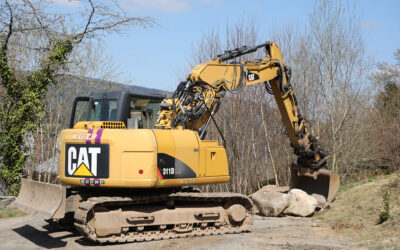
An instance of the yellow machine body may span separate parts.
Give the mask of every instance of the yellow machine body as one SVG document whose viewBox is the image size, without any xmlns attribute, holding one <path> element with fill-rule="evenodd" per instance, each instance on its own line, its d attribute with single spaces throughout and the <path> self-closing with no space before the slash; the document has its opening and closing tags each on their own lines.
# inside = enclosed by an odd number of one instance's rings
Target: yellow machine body
<svg viewBox="0 0 400 250">
<path fill-rule="evenodd" d="M 61 148 L 58 166 L 59 179 L 62 184 L 77 186 L 139 188 L 175 187 L 180 186 L 227 182 L 229 178 L 229 173 L 226 152 L 224 147 L 218 145 L 217 141 L 200 140 L 198 133 L 192 130 L 175 129 L 171 130 L 149 129 L 100 129 L 102 122 L 96 122 L 98 129 L 69 129 L 61 131 Z"/>
<path fill-rule="evenodd" d="M 243 47 L 228 51 L 214 59 L 196 66 L 184 82 L 180 83 L 171 98 L 150 95 L 138 95 L 134 93 L 103 91 L 88 97 L 77 97 L 74 101 L 69 129 L 62 130 L 60 137 L 60 150 L 58 160 L 58 180 L 63 185 L 51 185 L 29 181 L 22 181 L 21 194 L 16 203 L 48 213 L 50 221 L 74 226 L 84 236 L 96 242 L 120 242 L 150 240 L 180 236 L 204 235 L 208 232 L 238 233 L 248 230 L 254 215 L 252 202 L 247 196 L 233 193 L 199 193 L 193 189 L 180 188 L 184 186 L 224 183 L 230 181 L 226 150 L 216 141 L 205 140 L 208 125 L 213 121 L 223 141 L 225 140 L 214 118 L 226 94 L 234 94 L 246 87 L 255 84 L 263 84 L 267 92 L 274 96 L 297 160 L 291 167 L 291 188 L 299 188 L 310 194 L 319 194 L 325 197 L 327 206 L 336 196 L 340 183 L 338 174 L 326 169 L 329 154 L 320 145 L 299 109 L 295 94 L 290 83 L 291 70 L 284 63 L 277 45 L 271 41 L 254 47 Z M 264 48 L 266 58 L 249 61 L 231 61 Z M 60 198 L 49 200 L 47 193 Z"/>
</svg>

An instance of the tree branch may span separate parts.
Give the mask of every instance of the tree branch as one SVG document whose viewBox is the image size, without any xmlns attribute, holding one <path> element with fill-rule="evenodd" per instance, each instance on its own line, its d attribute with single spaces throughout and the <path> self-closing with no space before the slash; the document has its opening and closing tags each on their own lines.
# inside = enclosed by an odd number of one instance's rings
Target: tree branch
<svg viewBox="0 0 400 250">
<path fill-rule="evenodd" d="M 0 71 L 1 83 L 5 88 L 9 95 L 15 96 L 15 93 L 12 88 L 12 84 L 16 82 L 16 79 L 13 70 L 9 68 L 8 63 L 7 53 L 9 40 L 13 32 L 14 15 L 13 14 L 11 7 L 8 2 L 6 0 L 6 4 L 9 10 L 10 15 L 10 19 L 8 27 L 8 31 L 6 35 L 3 43 L 0 50 Z"/>
<path fill-rule="evenodd" d="M 13 25 L 13 18 L 14 20 L 13 13 L 11 7 L 8 2 L 7 0 L 6 3 L 6 4 L 9 10 L 10 16 L 10 20 L 8 26 L 8 32 L 5 38 L 4 43 L 2 46 L 1 51 L 1 56 L 6 58 L 6 54 L 8 43 L 13 31 L 12 29 Z"/>
<path fill-rule="evenodd" d="M 90 25 L 95 12 L 95 6 L 93 4 L 92 0 L 88 0 L 89 4 L 90 2 L 91 8 L 91 12 L 90 14 L 84 30 L 83 32 L 77 35 L 76 34 L 76 38 L 80 37 L 78 41 L 76 41 L 76 43 L 80 43 L 83 39 L 88 30 L 89 26 Z"/>
<path fill-rule="evenodd" d="M 337 134 L 342 128 L 344 124 L 345 120 L 347 120 L 348 115 L 352 107 L 354 102 L 355 102 L 359 95 L 360 91 L 360 88 L 357 92 L 357 93 L 354 97 L 350 103 L 348 108 L 342 118 L 340 123 L 334 132 L 334 136 L 338 135 Z"/>
<path fill-rule="evenodd" d="M 29 5 L 33 12 L 33 14 L 35 18 L 39 24 L 41 28 L 45 33 L 49 40 L 51 41 L 51 39 L 48 32 L 48 26 L 43 25 L 43 24 L 40 18 L 39 17 L 37 12 L 35 8 L 32 3 L 28 0 L 23 0 L 25 3 Z"/>
</svg>

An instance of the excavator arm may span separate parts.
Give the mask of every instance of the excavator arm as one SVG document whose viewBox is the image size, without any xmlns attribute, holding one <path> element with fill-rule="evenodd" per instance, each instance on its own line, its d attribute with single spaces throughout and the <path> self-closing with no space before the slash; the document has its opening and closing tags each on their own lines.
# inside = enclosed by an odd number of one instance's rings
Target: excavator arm
<svg viewBox="0 0 400 250">
<path fill-rule="evenodd" d="M 294 151 L 298 157 L 297 162 L 291 166 L 291 188 L 299 188 L 310 194 L 317 194 L 325 197 L 319 207 L 326 207 L 335 196 L 339 186 L 339 176 L 325 169 L 327 154 L 320 146 L 316 138 L 300 113 L 294 92 L 290 84 L 291 70 L 285 66 L 278 47 L 272 41 L 253 47 L 244 47 L 226 52 L 213 60 L 197 65 L 184 82 L 180 83 L 172 97 L 162 101 L 155 126 L 160 129 L 139 128 L 140 122 L 149 121 L 162 96 L 143 96 L 132 93 L 110 91 L 94 93 L 92 97 L 78 97 L 74 103 L 71 128 L 62 131 L 60 135 L 60 149 L 58 161 L 58 180 L 64 185 L 53 185 L 23 179 L 20 194 L 14 205 L 18 207 L 41 211 L 49 216 L 47 221 L 74 226 L 86 237 L 96 242 L 120 242 L 197 235 L 209 232 L 241 232 L 248 229 L 253 219 L 253 206 L 249 198 L 241 194 L 223 193 L 198 193 L 189 190 L 178 192 L 180 186 L 221 183 L 229 181 L 226 150 L 215 141 L 203 141 L 210 122 L 218 111 L 225 94 L 238 92 L 243 88 L 253 84 L 264 84 L 267 92 L 274 95 Z M 263 59 L 236 63 L 235 59 L 263 48 L 266 53 Z M 82 109 L 86 120 L 74 119 L 79 101 Z"/>
<path fill-rule="evenodd" d="M 163 101 L 161 105 L 161 111 L 155 126 L 160 128 L 167 129 L 178 127 L 198 131 L 201 139 L 204 139 L 206 130 L 214 114 L 218 111 L 223 98 L 227 92 L 236 93 L 246 86 L 257 84 L 264 84 L 268 92 L 273 95 L 277 104 L 294 152 L 298 156 L 297 163 L 292 165 L 292 177 L 291 186 L 300 188 L 310 193 L 318 193 L 326 197 L 329 203 L 335 196 L 339 186 L 339 178 L 337 174 L 323 169 L 326 165 L 328 154 L 320 145 L 309 126 L 300 112 L 297 101 L 290 82 L 291 70 L 285 66 L 278 46 L 271 41 L 251 48 L 246 46 L 225 52 L 213 60 L 197 65 L 188 76 L 185 82 L 180 83 L 172 97 Z M 261 48 L 265 48 L 265 59 L 236 63 L 228 63 L 226 62 L 247 54 L 255 52 Z M 323 183 L 319 183 L 318 179 L 324 179 Z M 318 192 L 315 187 L 325 191 Z M 310 183 L 309 178 L 316 180 Z M 324 177 L 318 178 L 321 173 Z"/>
</svg>

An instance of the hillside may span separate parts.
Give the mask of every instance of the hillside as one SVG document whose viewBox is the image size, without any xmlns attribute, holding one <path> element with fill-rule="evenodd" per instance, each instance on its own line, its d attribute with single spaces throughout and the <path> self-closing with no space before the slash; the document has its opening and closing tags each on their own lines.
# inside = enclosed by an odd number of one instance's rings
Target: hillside
<svg viewBox="0 0 400 250">
<path fill-rule="evenodd" d="M 389 175 L 381 176 L 346 185 L 341 187 L 339 194 L 331 209 L 327 210 L 319 215 L 317 218 L 322 220 L 322 224 L 327 224 L 339 234 L 347 236 L 362 246 L 369 247 L 400 247 L 400 174 Z M 386 221 L 382 221 L 380 217 L 384 218 L 386 214 L 390 216 Z M 388 205 L 389 209 L 385 209 L 385 203 Z"/>
</svg>

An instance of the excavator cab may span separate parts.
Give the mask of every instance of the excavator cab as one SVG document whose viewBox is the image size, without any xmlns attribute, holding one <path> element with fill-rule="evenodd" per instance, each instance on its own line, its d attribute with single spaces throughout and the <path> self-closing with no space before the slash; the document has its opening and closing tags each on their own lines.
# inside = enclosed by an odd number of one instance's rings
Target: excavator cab
<svg viewBox="0 0 400 250">
<path fill-rule="evenodd" d="M 94 122 L 99 121 L 122 122 L 124 128 L 133 129 L 140 129 L 153 128 L 158 113 L 160 109 L 160 103 L 166 96 L 158 94 L 138 94 L 126 91 L 96 91 L 90 96 L 80 97 L 76 97 L 73 103 L 69 126 L 72 129 L 81 122 Z M 30 212 L 38 212 L 44 214 L 49 219 L 61 219 L 64 217 L 66 208 L 66 201 L 69 191 L 66 187 L 58 184 L 54 184 L 44 183 L 26 179 L 21 179 L 21 186 L 19 195 L 13 205 L 19 209 Z"/>
<path fill-rule="evenodd" d="M 126 128 L 130 129 L 153 128 L 157 118 L 157 114 L 160 110 L 160 103 L 166 96 L 152 94 L 142 95 L 124 91 L 97 91 L 90 97 L 77 97 L 74 101 L 71 116 L 69 128 L 73 128 L 75 124 L 81 121 L 118 121 L 123 122 Z"/>
<path fill-rule="evenodd" d="M 274 96 L 294 152 L 297 156 L 297 166 L 291 166 L 291 188 L 299 188 L 310 194 L 318 194 L 326 198 L 325 208 L 334 198 L 339 188 L 339 174 L 326 170 L 327 153 L 323 149 L 299 110 L 296 97 L 290 82 L 291 71 L 284 63 L 277 45 L 271 41 L 255 46 L 229 50 L 210 61 L 197 65 L 188 76 L 185 82 L 181 82 L 171 98 L 154 94 L 140 95 L 123 91 L 99 91 L 88 97 L 77 97 L 73 104 L 69 129 L 62 130 L 60 137 L 61 146 L 58 161 L 58 181 L 64 185 L 55 185 L 23 180 L 20 195 L 14 203 L 45 212 L 51 221 L 61 221 L 72 214 L 77 230 L 90 239 L 100 242 L 126 241 L 125 235 L 130 234 L 131 239 L 152 239 L 156 235 L 169 237 L 166 232 L 197 234 L 193 227 L 200 231 L 209 228 L 239 232 L 246 230 L 253 220 L 253 208 L 250 199 L 242 194 L 181 192 L 183 186 L 225 183 L 229 180 L 228 162 L 225 149 L 218 141 L 204 140 L 203 136 L 211 120 L 216 123 L 213 116 L 217 112 L 226 92 L 233 93 L 253 84 L 264 84 L 267 92 Z M 259 50 L 265 49 L 265 59 L 241 62 L 227 62 L 233 59 Z M 142 193 L 147 190 L 146 196 L 138 198 L 138 193 L 129 197 L 121 196 L 122 189 Z M 147 203 L 154 202 L 160 209 L 148 216 L 147 211 L 155 209 Z M 167 192 L 164 196 L 160 196 L 160 190 Z M 142 206 L 146 207 L 145 211 L 140 211 Z M 156 234 L 151 230 L 158 229 Z"/>
</svg>

